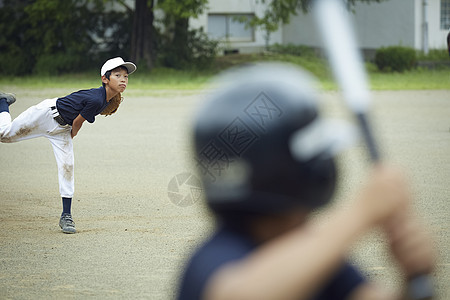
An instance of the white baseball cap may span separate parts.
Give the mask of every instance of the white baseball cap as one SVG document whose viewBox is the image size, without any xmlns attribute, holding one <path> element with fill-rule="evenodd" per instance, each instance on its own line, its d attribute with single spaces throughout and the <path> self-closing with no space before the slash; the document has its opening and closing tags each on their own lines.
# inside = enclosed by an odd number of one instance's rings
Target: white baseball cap
<svg viewBox="0 0 450 300">
<path fill-rule="evenodd" d="M 117 57 L 108 60 L 104 63 L 101 69 L 101 76 L 105 75 L 105 73 L 116 68 L 120 66 L 124 66 L 128 70 L 128 74 L 130 74 L 134 72 L 137 68 L 137 67 L 134 63 L 130 62 L 125 62 L 121 57 Z"/>
</svg>

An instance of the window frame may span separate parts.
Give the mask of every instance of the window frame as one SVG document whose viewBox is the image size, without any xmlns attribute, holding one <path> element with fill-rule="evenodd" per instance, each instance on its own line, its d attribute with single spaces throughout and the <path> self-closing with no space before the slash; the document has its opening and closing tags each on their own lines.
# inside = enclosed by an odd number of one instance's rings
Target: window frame
<svg viewBox="0 0 450 300">
<path fill-rule="evenodd" d="M 207 24 L 208 22 L 207 31 L 209 36 L 220 41 L 235 42 L 255 42 L 255 31 L 253 27 L 245 28 L 246 24 L 238 21 L 233 20 L 235 17 L 239 17 L 246 16 L 252 18 L 256 15 L 253 13 L 208 13 L 207 18 Z M 218 36 L 210 31 L 210 16 L 225 17 L 225 30 L 224 28 L 225 36 Z M 234 24 L 241 24 L 243 29 L 250 32 L 248 36 L 233 36 L 230 31 L 230 27 Z"/>
<path fill-rule="evenodd" d="M 450 30 L 450 0 L 441 0 L 440 3 L 440 29 L 445 30 Z"/>
</svg>

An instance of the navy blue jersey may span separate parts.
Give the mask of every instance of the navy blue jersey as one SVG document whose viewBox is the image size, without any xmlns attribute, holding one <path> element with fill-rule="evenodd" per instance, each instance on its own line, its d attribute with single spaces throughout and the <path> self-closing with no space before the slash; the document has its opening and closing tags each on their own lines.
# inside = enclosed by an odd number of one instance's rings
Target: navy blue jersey
<svg viewBox="0 0 450 300">
<path fill-rule="evenodd" d="M 208 279 L 222 266 L 227 263 L 241 259 L 250 253 L 257 245 L 249 240 L 245 235 L 227 228 L 222 228 L 197 250 L 188 263 L 183 275 L 177 298 L 179 300 L 193 300 L 200 299 Z M 342 267 L 337 271 L 312 300 L 341 299 L 346 299 L 354 288 L 361 284 L 365 281 L 364 277 L 352 266 L 345 262 Z"/>
<path fill-rule="evenodd" d="M 93 123 L 95 120 L 95 116 L 102 112 L 106 107 L 110 103 L 106 101 L 106 92 L 105 87 L 102 87 L 85 90 L 81 90 L 73 93 L 64 97 L 59 98 L 56 103 L 57 108 L 60 114 L 67 123 L 71 125 L 73 124 L 73 121 L 79 114 L 90 123 Z"/>
</svg>

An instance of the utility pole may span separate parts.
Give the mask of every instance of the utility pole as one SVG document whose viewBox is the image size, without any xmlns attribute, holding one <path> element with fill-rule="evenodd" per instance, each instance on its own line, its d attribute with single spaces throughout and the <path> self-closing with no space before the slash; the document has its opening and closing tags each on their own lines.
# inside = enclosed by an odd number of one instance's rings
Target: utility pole
<svg viewBox="0 0 450 300">
<path fill-rule="evenodd" d="M 428 0 L 423 0 L 422 5 L 423 5 L 423 9 L 422 11 L 423 15 L 422 34 L 422 49 L 425 55 L 428 55 L 429 51 L 428 40 Z"/>
</svg>

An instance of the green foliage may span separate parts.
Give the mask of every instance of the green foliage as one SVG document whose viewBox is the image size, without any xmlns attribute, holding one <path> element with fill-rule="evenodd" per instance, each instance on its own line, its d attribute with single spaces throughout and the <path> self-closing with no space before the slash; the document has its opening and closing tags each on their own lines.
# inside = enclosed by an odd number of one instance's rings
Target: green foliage
<svg viewBox="0 0 450 300">
<path fill-rule="evenodd" d="M 322 59 L 274 53 L 244 54 L 222 56 L 215 58 L 215 69 L 191 70 L 179 70 L 164 68 L 155 68 L 150 71 L 141 70 L 131 75 L 127 95 L 160 95 L 173 92 L 191 90 L 196 93 L 208 83 L 212 75 L 222 70 L 235 66 L 258 61 L 282 61 L 296 64 L 312 72 L 319 80 L 322 88 L 326 90 L 337 90 L 338 88 L 331 75 L 327 62 Z M 380 72 L 374 64 L 367 62 L 366 67 L 369 73 L 370 85 L 373 90 L 430 90 L 435 89 L 450 90 L 450 78 L 448 69 L 442 70 L 415 69 L 410 71 L 389 73 Z M 98 82 L 98 69 L 79 73 L 57 75 L 33 75 L 17 77 L 13 76 L 0 76 L 0 86 L 11 88 L 61 88 L 71 90 L 96 87 Z"/>
<path fill-rule="evenodd" d="M 96 19 L 97 21 L 95 26 L 89 29 L 89 35 L 96 37 L 93 44 L 90 47 L 89 52 L 93 61 L 97 64 L 100 62 L 105 61 L 110 57 L 119 56 L 123 57 L 124 59 L 130 56 L 131 31 L 133 19 L 132 11 L 121 12 L 111 11 L 106 12 L 103 10 L 96 13 Z"/>
<path fill-rule="evenodd" d="M 38 75 L 42 75 L 61 74 L 65 72 L 76 70 L 80 70 L 79 66 L 85 63 L 80 55 L 72 55 L 69 53 L 58 52 L 60 53 L 44 54 L 40 55 L 37 60 L 33 69 L 33 73 Z"/>
<path fill-rule="evenodd" d="M 267 32 L 272 32 L 276 31 L 281 23 L 285 24 L 289 23 L 291 15 L 297 15 L 297 11 L 300 6 L 304 12 L 309 5 L 310 0 L 280 0 L 278 1 L 271 1 L 268 6 L 262 17 L 256 16 L 250 20 L 249 25 L 255 27 L 260 27 Z M 261 0 L 261 3 L 266 3 L 266 0 Z"/>
<path fill-rule="evenodd" d="M 399 46 L 393 46 L 389 47 L 385 47 L 377 49 L 375 56 L 375 63 L 379 70 L 389 72 L 395 71 L 400 72 L 413 69 L 415 66 L 417 61 L 416 56 L 416 51 L 411 48 Z"/>
<path fill-rule="evenodd" d="M 164 17 L 163 22 L 165 29 L 158 33 L 160 37 L 158 47 L 157 53 L 158 66 L 161 66 L 170 68 L 191 70 L 209 68 L 216 56 L 218 44 L 217 41 L 210 40 L 206 33 L 201 29 L 189 30 L 189 17 L 196 17 L 203 12 L 209 0 L 159 0 L 157 6 L 164 11 Z"/>
<path fill-rule="evenodd" d="M 31 70 L 30 67 L 33 63 L 33 59 L 24 50 L 27 46 L 25 34 L 24 33 L 28 26 L 23 20 L 27 19 L 24 10 L 29 1 L 21 1 L 5 0 L 0 11 L 0 71 L 2 74 L 15 75 L 23 74 Z"/>
<path fill-rule="evenodd" d="M 171 43 L 167 40 L 160 45 L 159 54 L 158 56 L 159 64 L 165 67 L 177 69 L 188 69 L 192 70 L 199 69 L 206 69 L 210 68 L 216 57 L 218 46 L 218 42 L 210 39 L 204 31 L 202 29 L 198 30 L 189 30 L 187 34 L 187 45 L 178 45 L 175 43 Z M 183 47 L 184 51 L 180 53 L 179 46 Z"/>
<path fill-rule="evenodd" d="M 159 0 L 157 6 L 162 9 L 166 14 L 173 16 L 177 18 L 183 18 L 196 17 L 201 14 L 208 4 L 208 0 Z"/>
<path fill-rule="evenodd" d="M 147 95 L 151 93 L 155 95 L 166 94 L 168 89 L 172 92 L 191 90 L 196 93 L 206 85 L 212 76 L 225 69 L 235 66 L 260 61 L 283 61 L 299 65 L 314 74 L 319 81 L 322 88 L 326 90 L 337 90 L 338 86 L 334 81 L 328 66 L 328 62 L 320 58 L 308 57 L 286 54 L 280 54 L 272 52 L 270 53 L 228 55 L 217 57 L 214 61 L 214 67 L 209 69 L 193 70 L 180 70 L 158 67 L 148 71 L 141 69 L 130 76 L 129 88 L 127 88 L 127 95 Z M 367 62 L 366 67 L 369 74 L 370 85 L 373 90 L 431 90 L 435 89 L 450 90 L 450 78 L 448 69 L 415 69 L 401 73 L 397 72 L 391 73 L 380 72 L 374 64 Z M 98 69 L 69 74 L 55 75 L 31 75 L 18 77 L 14 76 L 0 76 L 0 86 L 11 88 L 65 88 L 69 91 L 83 87 L 87 88 L 96 87 L 98 83 Z"/>
<path fill-rule="evenodd" d="M 301 45 L 296 45 L 292 44 L 282 45 L 277 43 L 269 47 L 269 51 L 282 54 L 288 54 L 298 56 L 305 56 L 312 57 L 316 56 L 315 51 L 313 48 L 307 46 Z"/>
<path fill-rule="evenodd" d="M 192 66 L 198 69 L 205 69 L 210 67 L 216 57 L 218 46 L 218 42 L 213 40 L 209 39 L 208 35 L 202 30 L 190 30 L 188 38 L 188 43 L 187 47 L 191 50 L 191 54 L 190 58 Z"/>
<path fill-rule="evenodd" d="M 129 41 L 129 34 L 124 36 L 123 31 L 128 31 L 129 16 L 122 13 L 120 17 L 114 12 L 104 13 L 105 4 L 103 0 L 67 0 L 63 1 L 55 0 L 33 0 L 22 1 L 4 0 L 0 12 L 0 30 L 2 34 L 0 38 L 0 72 L 17 75 L 21 75 L 33 72 L 41 74 L 60 74 L 64 72 L 80 71 L 93 65 L 98 65 L 98 61 L 105 56 L 126 54 L 125 46 Z"/>
<path fill-rule="evenodd" d="M 215 61 L 215 70 L 218 71 L 232 67 L 255 62 L 274 61 L 289 63 L 300 66 L 311 73 L 315 76 L 322 79 L 329 80 L 332 78 L 331 73 L 329 69 L 328 62 L 316 56 L 311 55 L 304 56 L 300 56 L 288 54 L 283 54 L 272 52 L 266 52 L 268 53 L 227 55 L 225 56 L 217 57 Z"/>
<path fill-rule="evenodd" d="M 450 83 L 449 68 L 445 69 L 416 69 L 400 73 L 396 72 L 391 73 L 379 72 L 369 73 L 371 89 L 375 90 L 450 90 Z"/>
<path fill-rule="evenodd" d="M 428 54 L 429 55 L 425 55 L 422 51 L 417 51 L 417 60 L 420 61 L 449 61 L 449 55 L 448 50 L 444 49 L 431 49 Z"/>
<path fill-rule="evenodd" d="M 132 23 L 135 13 L 123 0 L 1 0 L 0 19 L 0 72 L 12 75 L 22 75 L 32 73 L 41 74 L 61 74 L 67 72 L 76 72 L 89 68 L 97 68 L 100 63 L 113 56 L 129 57 L 132 32 Z M 208 68 L 214 60 L 217 49 L 217 43 L 211 40 L 201 31 L 190 31 L 187 26 L 189 18 L 198 16 L 207 8 L 208 0 L 158 0 L 156 6 L 164 11 L 164 31 L 152 32 L 152 44 L 157 52 L 156 56 L 160 66 L 182 69 L 199 69 Z M 270 32 L 275 31 L 280 24 L 289 22 L 291 15 L 296 15 L 298 11 L 308 12 L 310 0 L 279 0 L 275 1 L 257 0 L 257 3 L 266 3 L 269 7 L 263 16 L 241 21 L 253 26 L 259 26 L 266 31 L 268 41 Z M 309 50 L 304 48 L 274 46 L 271 50 L 281 53 L 305 56 Z M 358 2 L 379 2 L 383 0 L 349 0 L 350 6 Z M 115 11 L 110 9 L 112 4 L 121 5 L 126 11 Z"/>
</svg>

